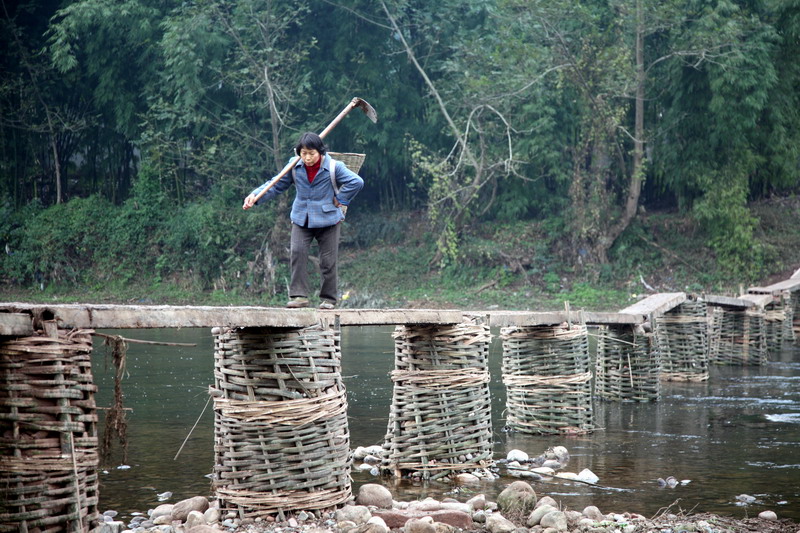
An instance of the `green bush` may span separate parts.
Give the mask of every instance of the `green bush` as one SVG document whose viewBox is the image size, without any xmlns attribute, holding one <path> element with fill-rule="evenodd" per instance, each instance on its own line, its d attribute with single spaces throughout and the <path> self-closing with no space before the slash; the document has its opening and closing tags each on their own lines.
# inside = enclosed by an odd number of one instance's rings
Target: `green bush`
<svg viewBox="0 0 800 533">
<path fill-rule="evenodd" d="M 758 222 L 746 205 L 748 192 L 747 177 L 744 171 L 730 168 L 726 171 L 716 172 L 706 177 L 709 185 L 704 196 L 694 207 L 695 214 L 708 233 L 708 244 L 715 253 L 720 269 L 731 276 L 749 281 L 754 280 L 764 269 L 763 254 L 760 244 L 753 235 Z"/>
<path fill-rule="evenodd" d="M 248 278 L 249 265 L 257 251 L 266 247 L 276 216 L 269 206 L 260 206 L 245 212 L 241 208 L 241 198 L 229 191 L 216 191 L 205 202 L 195 202 L 176 212 L 167 223 L 169 230 L 165 235 L 163 252 L 169 259 L 169 263 L 160 264 L 159 276 L 164 277 L 175 273 L 185 279 L 191 280 L 201 288 L 246 288 L 254 281 Z"/>
<path fill-rule="evenodd" d="M 18 214 L 18 224 L 10 230 L 8 242 L 11 255 L 7 255 L 5 263 L 6 271 L 17 283 L 24 285 L 34 283 L 45 284 L 50 282 L 74 284 L 84 282 L 95 277 L 95 263 L 99 252 L 103 249 L 108 231 L 109 214 L 115 207 L 100 196 L 95 195 L 85 199 L 77 199 L 42 210 L 34 206 Z"/>
<path fill-rule="evenodd" d="M 241 198 L 233 192 L 218 191 L 203 202 L 196 202 L 183 207 L 171 205 L 159 188 L 158 181 L 144 170 L 135 184 L 133 196 L 121 206 L 116 206 L 99 196 L 73 200 L 44 209 L 35 205 L 13 213 L 8 206 L 2 207 L 3 220 L 0 231 L 4 252 L 2 259 L 4 278 L 18 286 L 39 285 L 42 289 L 51 283 L 64 286 L 82 285 L 97 289 L 130 285 L 146 286 L 168 280 L 186 288 L 207 289 L 219 286 L 226 288 L 249 287 L 248 268 L 258 249 L 265 247 L 275 216 L 271 209 L 262 207 L 245 213 L 241 208 Z"/>
</svg>

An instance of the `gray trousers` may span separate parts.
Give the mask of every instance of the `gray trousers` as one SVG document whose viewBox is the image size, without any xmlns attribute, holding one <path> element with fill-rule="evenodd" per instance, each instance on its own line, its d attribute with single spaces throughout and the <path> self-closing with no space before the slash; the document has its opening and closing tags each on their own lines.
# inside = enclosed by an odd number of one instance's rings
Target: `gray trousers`
<svg viewBox="0 0 800 533">
<path fill-rule="evenodd" d="M 338 250 L 341 224 L 320 228 L 307 228 L 292 224 L 290 253 L 291 278 L 289 298 L 300 297 L 308 297 L 309 293 L 308 260 L 310 247 L 313 239 L 317 240 L 319 247 L 319 258 L 321 279 L 320 298 L 336 303 L 338 295 L 337 287 L 338 281 Z"/>
</svg>

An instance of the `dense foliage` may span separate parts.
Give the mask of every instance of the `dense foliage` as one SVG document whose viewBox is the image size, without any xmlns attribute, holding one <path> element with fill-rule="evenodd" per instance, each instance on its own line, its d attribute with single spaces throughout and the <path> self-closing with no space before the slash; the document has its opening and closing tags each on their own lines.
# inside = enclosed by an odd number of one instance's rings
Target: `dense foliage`
<svg viewBox="0 0 800 533">
<path fill-rule="evenodd" d="M 367 152 L 363 174 L 368 184 L 356 204 L 365 225 L 383 213 L 424 209 L 431 228 L 431 246 L 422 248 L 427 265 L 455 267 L 463 257 L 470 228 L 483 221 L 546 224 L 562 242 L 560 261 L 599 274 L 625 240 L 641 210 L 671 208 L 696 220 L 719 264 L 733 275 L 751 279 L 759 274 L 767 253 L 753 235 L 759 220 L 748 202 L 776 194 L 797 194 L 800 180 L 800 0 L 670 0 L 656 3 L 639 0 L 397 0 L 336 2 L 329 0 L 193 0 L 31 0 L 1 5 L 0 26 L 0 202 L 3 281 L 27 286 L 52 282 L 123 285 L 144 271 L 153 279 L 204 288 L 234 286 L 269 294 L 280 293 L 286 252 L 280 224 L 286 202 L 242 213 L 240 199 L 282 165 L 300 131 L 320 131 L 354 95 L 365 98 L 379 111 L 377 126 L 352 112 L 327 138 L 332 150 Z M 371 233 L 378 239 L 383 226 L 375 223 Z"/>
</svg>

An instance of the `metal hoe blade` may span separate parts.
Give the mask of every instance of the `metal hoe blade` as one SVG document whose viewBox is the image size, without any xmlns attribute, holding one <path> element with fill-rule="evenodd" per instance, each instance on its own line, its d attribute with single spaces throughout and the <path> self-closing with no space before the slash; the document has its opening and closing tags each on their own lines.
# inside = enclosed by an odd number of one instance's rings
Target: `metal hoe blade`
<svg viewBox="0 0 800 533">
<path fill-rule="evenodd" d="M 373 123 L 377 123 L 378 118 L 375 110 L 367 101 L 362 99 L 358 97 L 355 97 L 352 102 L 355 106 L 360 108 L 367 116 Z"/>
</svg>

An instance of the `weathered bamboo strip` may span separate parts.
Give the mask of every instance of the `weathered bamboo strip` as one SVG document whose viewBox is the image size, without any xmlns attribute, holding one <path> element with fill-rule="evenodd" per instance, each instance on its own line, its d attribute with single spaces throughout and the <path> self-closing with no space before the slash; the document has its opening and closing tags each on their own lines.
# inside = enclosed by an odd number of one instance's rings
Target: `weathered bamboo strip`
<svg viewBox="0 0 800 533">
<path fill-rule="evenodd" d="M 599 330 L 596 365 L 595 393 L 598 397 L 609 400 L 644 402 L 654 401 L 660 399 L 660 376 L 661 360 L 654 334 L 624 326 L 603 326 Z"/>
<path fill-rule="evenodd" d="M 661 359 L 661 367 L 660 380 L 665 381 L 688 381 L 699 382 L 708 380 L 708 362 L 709 358 L 708 337 L 709 322 L 706 302 L 696 299 L 689 299 L 674 309 L 655 319 L 656 340 Z"/>
<path fill-rule="evenodd" d="M 724 305 L 711 306 L 711 326 L 709 338 L 710 354 L 710 362 L 716 364 L 743 365 L 762 365 L 768 361 L 768 353 L 766 348 L 765 325 L 765 313 L 763 308 L 755 306 L 746 308 L 742 308 Z"/>
<path fill-rule="evenodd" d="M 339 333 L 331 329 L 315 326 L 307 328 L 261 328 L 231 329 L 215 328 L 215 385 L 211 392 L 214 399 L 215 421 L 215 468 L 214 487 L 223 509 L 236 512 L 241 517 L 255 518 L 303 509 L 327 509 L 343 503 L 351 497 L 349 447 L 346 394 L 340 371 Z"/>
<path fill-rule="evenodd" d="M 394 332 L 396 368 L 391 375 L 394 384 L 392 401 L 384 446 L 388 453 L 382 469 L 392 475 L 438 479 L 460 471 L 490 466 L 492 462 L 491 404 L 489 391 L 488 350 L 491 337 L 488 326 L 476 322 L 449 326 L 399 326 Z"/>
<path fill-rule="evenodd" d="M 92 332 L 88 330 L 68 331 L 48 327 L 54 336 L 33 336 L 3 339 L 0 346 L 0 531 L 85 531 L 94 528 L 98 513 L 98 454 L 97 417 L 94 396 L 96 391 L 91 370 Z"/>
<path fill-rule="evenodd" d="M 593 430 L 593 413 L 591 399 L 591 377 L 587 330 L 585 325 L 564 325 L 553 326 L 513 327 L 500 329 L 503 346 L 502 374 L 507 393 L 507 424 L 509 428 L 526 433 L 559 434 L 587 433 Z"/>
</svg>

